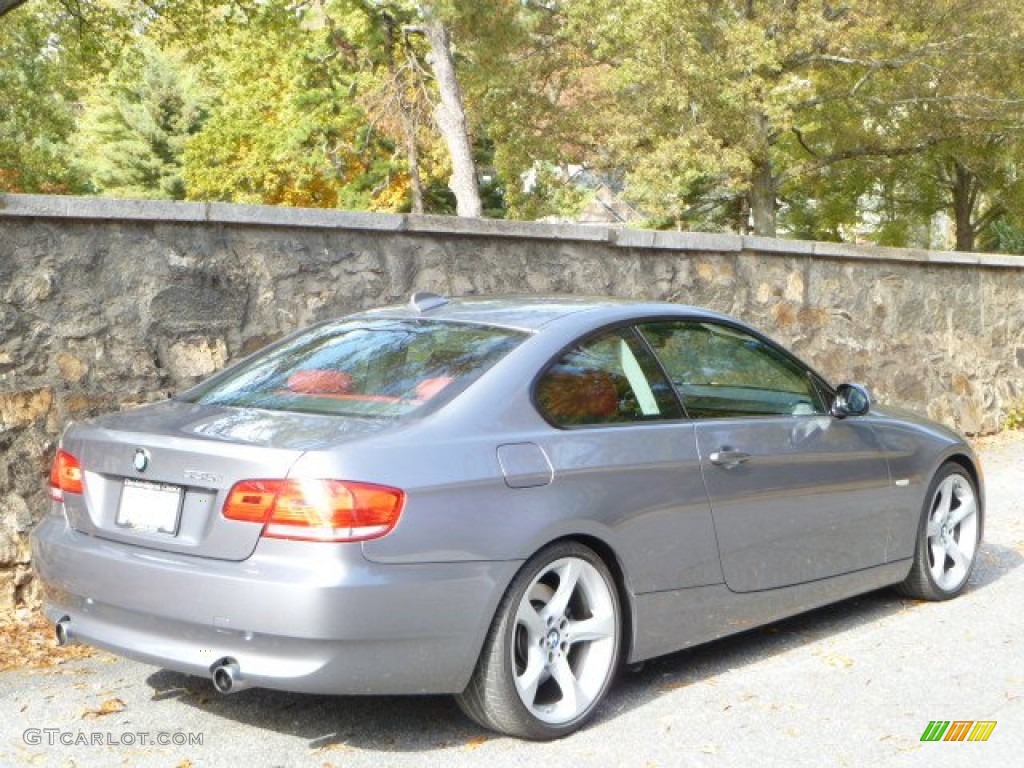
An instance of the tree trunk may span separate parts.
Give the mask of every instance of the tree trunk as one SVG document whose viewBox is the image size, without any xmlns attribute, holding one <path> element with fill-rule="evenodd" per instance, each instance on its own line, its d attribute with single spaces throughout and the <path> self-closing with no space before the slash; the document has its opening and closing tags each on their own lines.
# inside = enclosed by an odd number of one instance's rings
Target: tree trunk
<svg viewBox="0 0 1024 768">
<path fill-rule="evenodd" d="M 482 205 L 477 184 L 476 171 L 461 92 L 456 75 L 448 29 L 436 16 L 427 4 L 421 4 L 421 12 L 424 17 L 424 30 L 431 47 L 430 53 L 427 58 L 437 82 L 441 101 L 435 108 L 434 117 L 450 154 L 453 172 L 449 184 L 456 198 L 458 217 L 482 217 Z"/>
<path fill-rule="evenodd" d="M 412 202 L 412 214 L 424 214 L 424 204 L 415 125 L 409 126 L 410 120 L 405 120 L 407 162 L 409 166 Z"/>
<path fill-rule="evenodd" d="M 393 86 L 399 114 L 399 120 L 403 136 L 409 173 L 411 197 L 411 213 L 424 214 L 424 202 L 418 145 L 418 138 L 421 112 L 415 98 L 409 98 L 410 91 L 418 91 L 418 82 L 410 82 L 410 73 L 418 71 L 414 54 L 408 45 L 408 40 L 402 40 L 406 59 L 405 66 L 399 66 L 394 55 L 398 42 L 398 30 L 393 17 L 382 13 L 381 18 L 385 26 L 387 35 L 387 55 L 388 69 Z"/>
<path fill-rule="evenodd" d="M 0 17 L 15 9 L 28 0 L 0 0 Z"/>
<path fill-rule="evenodd" d="M 955 247 L 956 251 L 971 252 L 975 247 L 976 228 L 973 219 L 974 210 L 977 198 L 977 188 L 975 175 L 958 160 L 953 160 L 950 186 L 954 211 Z"/>
<path fill-rule="evenodd" d="M 751 186 L 748 196 L 753 222 L 753 234 L 768 237 L 776 237 L 776 184 L 770 159 L 765 158 L 757 161 L 754 169 Z"/>
</svg>

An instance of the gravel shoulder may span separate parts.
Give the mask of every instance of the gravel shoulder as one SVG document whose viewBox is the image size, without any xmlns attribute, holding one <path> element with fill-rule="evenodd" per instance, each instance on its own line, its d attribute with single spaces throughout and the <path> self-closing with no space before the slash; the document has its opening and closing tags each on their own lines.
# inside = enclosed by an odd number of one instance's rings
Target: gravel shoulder
<svg viewBox="0 0 1024 768">
<path fill-rule="evenodd" d="M 985 543 L 968 592 L 952 603 L 918 604 L 884 590 L 740 635 L 655 660 L 638 671 L 624 671 L 595 721 L 581 732 L 553 744 L 531 744 L 497 736 L 468 723 L 449 697 L 370 698 L 305 696 L 254 689 L 223 698 L 207 682 L 98 653 L 40 669 L 10 669 L 0 673 L 0 766 L 174 766 L 181 768 L 253 766 L 508 766 L 554 764 L 578 766 L 729 766 L 738 764 L 808 766 L 1015 765 L 1024 751 L 1024 498 L 1024 434 L 981 443 L 988 498 Z M 920 742 L 930 720 L 997 721 L 987 742 Z"/>
</svg>

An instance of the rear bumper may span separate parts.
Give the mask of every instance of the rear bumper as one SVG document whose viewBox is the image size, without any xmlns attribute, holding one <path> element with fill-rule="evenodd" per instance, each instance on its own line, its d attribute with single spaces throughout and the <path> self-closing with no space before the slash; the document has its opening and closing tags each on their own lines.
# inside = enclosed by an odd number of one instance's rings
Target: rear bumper
<svg viewBox="0 0 1024 768">
<path fill-rule="evenodd" d="M 311 693 L 362 694 L 449 693 L 462 691 L 469 679 L 499 598 L 521 563 L 517 562 L 475 562 L 381 565 L 363 559 L 359 546 L 263 540 L 251 558 L 241 562 L 219 561 L 134 547 L 81 534 L 70 528 L 62 517 L 50 514 L 32 533 L 33 564 L 44 587 L 44 612 L 52 623 L 66 617 L 71 638 L 124 656 L 188 674 L 209 676 L 213 665 L 225 657 L 237 660 L 245 685 Z"/>
</svg>

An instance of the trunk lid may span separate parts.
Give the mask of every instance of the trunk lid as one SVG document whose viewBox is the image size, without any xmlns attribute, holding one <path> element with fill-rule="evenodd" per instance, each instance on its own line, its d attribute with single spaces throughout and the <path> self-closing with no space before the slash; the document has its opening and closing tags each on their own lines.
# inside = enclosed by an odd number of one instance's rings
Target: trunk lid
<svg viewBox="0 0 1024 768">
<path fill-rule="evenodd" d="M 219 512 L 233 484 L 243 479 L 283 479 L 305 451 L 325 449 L 376 431 L 392 422 L 191 404 L 173 400 L 72 425 L 64 435 L 63 447 L 81 461 L 86 489 L 83 495 L 65 494 L 65 510 L 70 525 L 81 532 L 98 537 L 149 548 L 225 560 L 245 560 L 257 546 L 261 525 L 225 519 Z"/>
</svg>

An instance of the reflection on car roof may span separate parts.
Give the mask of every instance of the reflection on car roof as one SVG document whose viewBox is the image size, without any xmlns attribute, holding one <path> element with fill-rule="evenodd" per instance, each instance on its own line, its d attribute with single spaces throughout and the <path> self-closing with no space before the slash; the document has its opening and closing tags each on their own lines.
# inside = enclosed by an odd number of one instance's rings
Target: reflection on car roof
<svg viewBox="0 0 1024 768">
<path fill-rule="evenodd" d="M 619 315 L 624 308 L 646 309 L 660 307 L 673 314 L 682 309 L 694 314 L 711 316 L 707 311 L 668 303 L 644 302 L 626 299 L 566 296 L 513 296 L 478 298 L 456 298 L 438 307 L 419 313 L 402 304 L 371 310 L 349 318 L 368 317 L 424 318 L 477 323 L 524 331 L 535 331 L 561 318 L 579 313 L 607 311 L 611 315 Z"/>
</svg>

